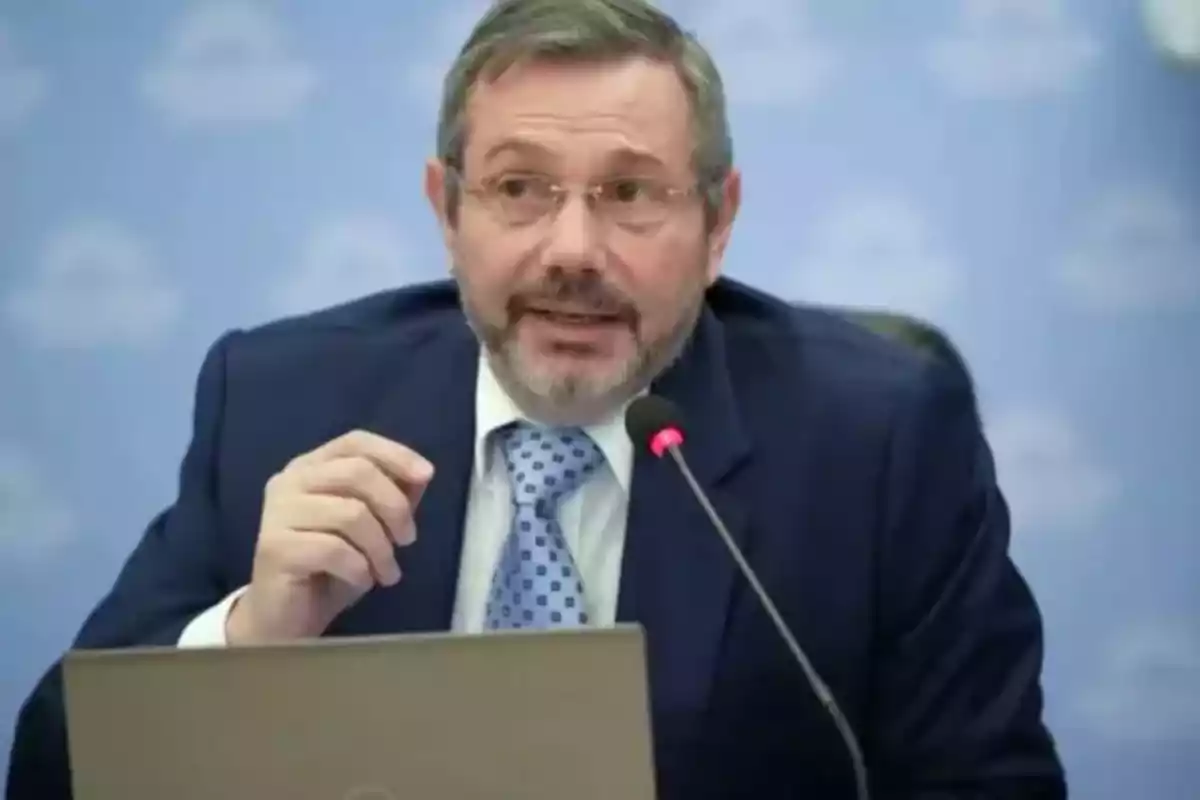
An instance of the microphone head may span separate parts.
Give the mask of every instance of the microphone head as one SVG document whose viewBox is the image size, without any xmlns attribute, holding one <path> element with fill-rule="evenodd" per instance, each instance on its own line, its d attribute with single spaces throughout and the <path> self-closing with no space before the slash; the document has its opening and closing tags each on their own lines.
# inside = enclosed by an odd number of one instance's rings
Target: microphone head
<svg viewBox="0 0 1200 800">
<path fill-rule="evenodd" d="M 636 448 L 646 448 L 657 457 L 661 457 L 669 448 L 680 445 L 684 439 L 680 410 L 670 401 L 657 395 L 644 395 L 634 400 L 629 406 L 625 414 L 625 428 Z"/>
</svg>

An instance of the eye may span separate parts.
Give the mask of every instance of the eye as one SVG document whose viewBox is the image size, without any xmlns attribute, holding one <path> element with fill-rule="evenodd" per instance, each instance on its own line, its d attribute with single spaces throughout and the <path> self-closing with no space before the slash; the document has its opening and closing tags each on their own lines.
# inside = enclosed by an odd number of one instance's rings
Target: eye
<svg viewBox="0 0 1200 800">
<path fill-rule="evenodd" d="M 621 179 L 609 182 L 604 189 L 604 195 L 609 199 L 621 204 L 625 204 L 650 199 L 650 188 L 646 181 L 637 179 Z"/>
<path fill-rule="evenodd" d="M 515 177 L 501 178 L 496 184 L 496 190 L 499 195 L 506 198 L 518 198 L 526 194 L 528 187 L 528 183 L 526 179 Z"/>
<path fill-rule="evenodd" d="M 520 175 L 506 175 L 495 180 L 492 187 L 499 198 L 507 200 L 518 200 L 544 197 L 548 192 L 548 183 L 544 180 L 534 176 Z"/>
</svg>

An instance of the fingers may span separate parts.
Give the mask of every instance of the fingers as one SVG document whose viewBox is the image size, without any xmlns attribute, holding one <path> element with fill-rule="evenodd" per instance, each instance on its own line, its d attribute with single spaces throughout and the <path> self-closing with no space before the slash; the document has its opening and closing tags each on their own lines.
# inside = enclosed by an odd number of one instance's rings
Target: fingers
<svg viewBox="0 0 1200 800">
<path fill-rule="evenodd" d="M 296 458 L 267 482 L 256 559 L 265 582 L 270 574 L 306 580 L 327 574 L 365 592 L 371 585 L 394 586 L 401 578 L 395 546 L 411 544 L 416 536 L 413 512 L 434 470 L 430 463 L 409 448 L 369 432 L 355 431 Z M 331 601 L 319 590 L 319 584 L 309 583 L 306 603 L 320 605 Z"/>
<path fill-rule="evenodd" d="M 297 473 L 296 480 L 301 491 L 310 494 L 326 494 L 357 499 L 365 503 L 397 545 L 410 545 L 415 539 L 415 528 L 412 515 L 413 504 L 401 489 L 370 459 L 359 456 L 335 459 L 314 465 Z"/>
<path fill-rule="evenodd" d="M 364 457 L 371 460 L 390 478 L 403 484 L 415 506 L 434 472 L 433 465 L 413 450 L 403 445 L 368 431 L 357 430 L 346 434 L 333 440 L 303 456 L 297 460 L 308 463 L 322 462 L 345 457 Z"/>
<path fill-rule="evenodd" d="M 304 574 L 313 575 L 326 574 L 353 588 L 356 594 L 364 594 L 376 585 L 376 576 L 367 558 L 361 551 L 341 537 L 323 531 L 295 530 L 290 532 L 292 541 L 292 566 Z"/>
<path fill-rule="evenodd" d="M 293 532 L 304 531 L 333 534 L 324 538 L 331 540 L 335 538 L 356 550 L 364 557 L 369 568 L 368 577 L 385 586 L 392 586 L 400 580 L 400 572 L 393 543 L 371 508 L 360 499 L 332 495 L 300 494 L 291 499 L 277 521 Z M 322 552 L 338 560 L 337 567 L 353 572 L 345 554 L 330 544 Z M 292 567 L 303 566 L 297 559 L 307 557 L 308 553 L 293 553 L 291 560 Z M 333 572 L 333 565 L 321 563 L 314 572 Z"/>
</svg>

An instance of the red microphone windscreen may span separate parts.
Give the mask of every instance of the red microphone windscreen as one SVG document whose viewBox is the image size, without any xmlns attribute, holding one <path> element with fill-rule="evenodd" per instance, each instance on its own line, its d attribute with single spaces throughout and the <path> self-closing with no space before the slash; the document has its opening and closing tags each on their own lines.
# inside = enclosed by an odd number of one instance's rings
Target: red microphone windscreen
<svg viewBox="0 0 1200 800">
<path fill-rule="evenodd" d="M 683 443 L 683 427 L 679 410 L 672 402 L 656 395 L 645 395 L 634 400 L 627 409 L 625 416 L 625 427 L 635 447 L 647 449 L 659 458 L 670 447 Z"/>
</svg>

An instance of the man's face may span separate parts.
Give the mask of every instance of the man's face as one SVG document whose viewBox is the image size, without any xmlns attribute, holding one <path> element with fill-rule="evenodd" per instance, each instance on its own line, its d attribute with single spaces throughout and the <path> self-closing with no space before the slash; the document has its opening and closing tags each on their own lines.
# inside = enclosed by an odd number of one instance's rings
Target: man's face
<svg viewBox="0 0 1200 800">
<path fill-rule="evenodd" d="M 446 214 L 445 165 L 433 161 L 426 172 L 426 192 L 439 216 L 468 319 L 482 341 L 498 379 L 526 413 L 552 423 L 581 424 L 609 414 L 644 387 L 678 355 L 694 326 L 706 288 L 716 279 L 738 199 L 737 175 L 726 180 L 724 206 L 710 229 L 692 166 L 694 135 L 686 91 L 672 66 L 632 57 L 628 60 L 587 63 L 535 61 L 515 66 L 494 81 L 476 85 L 467 107 L 467 143 L 457 180 L 460 188 L 456 220 Z"/>
</svg>

